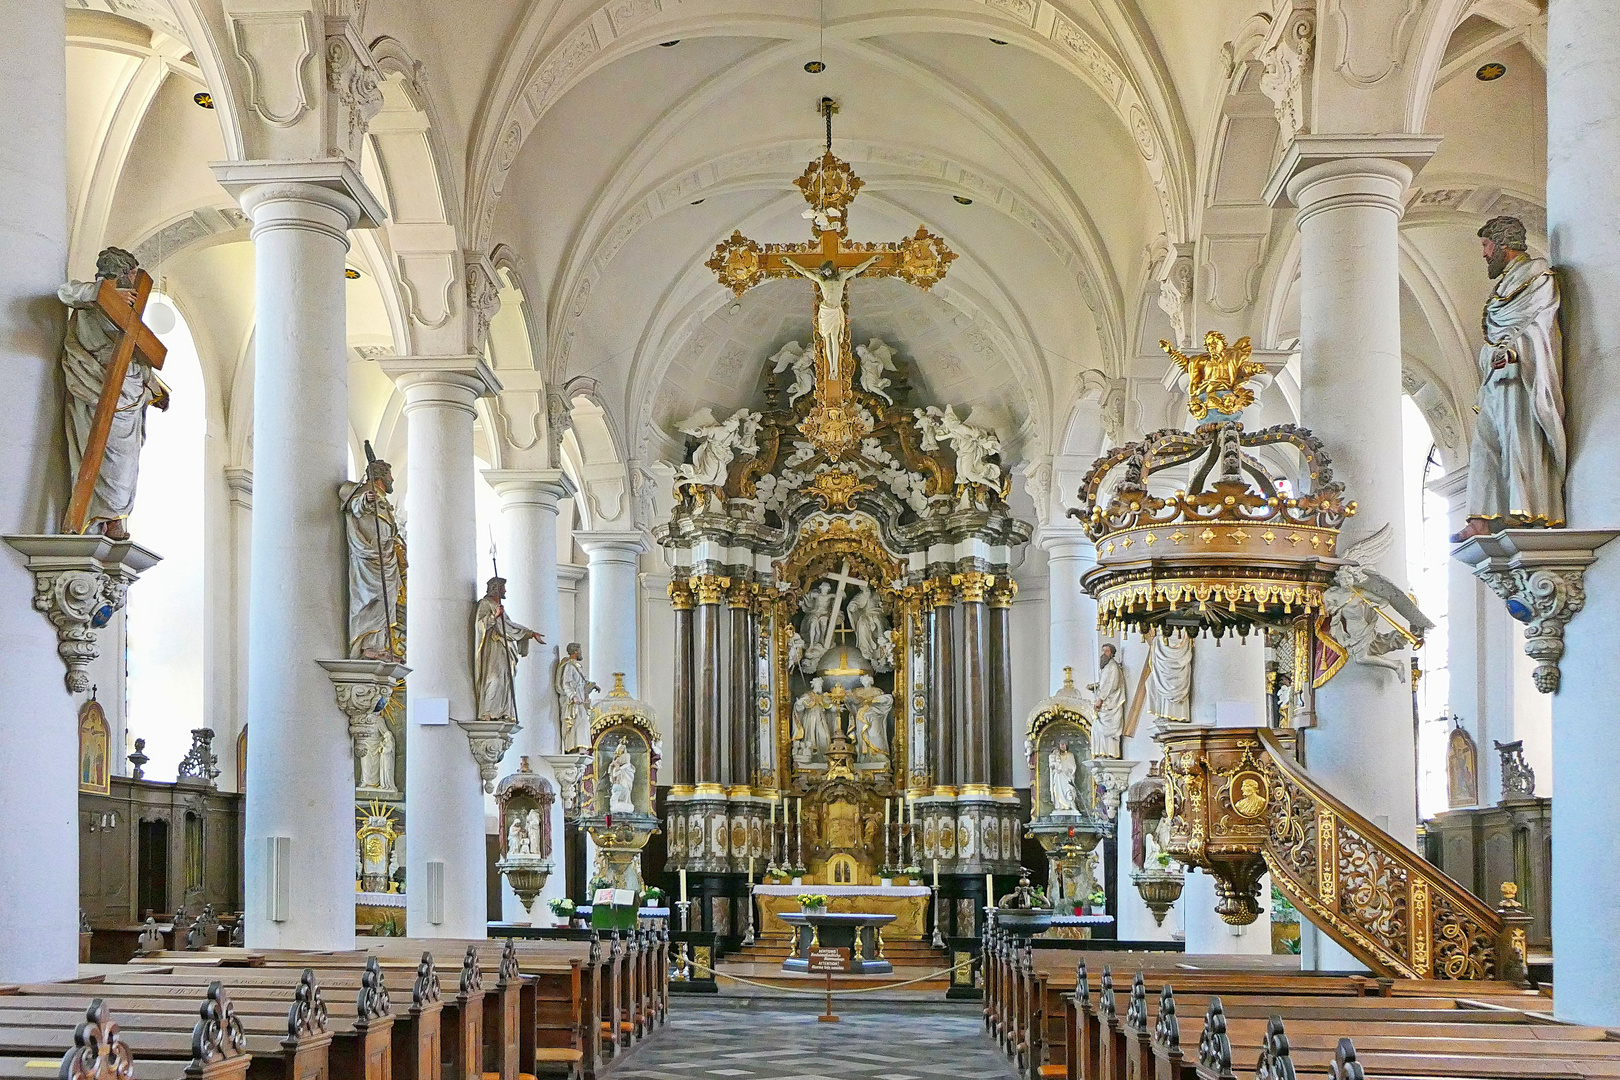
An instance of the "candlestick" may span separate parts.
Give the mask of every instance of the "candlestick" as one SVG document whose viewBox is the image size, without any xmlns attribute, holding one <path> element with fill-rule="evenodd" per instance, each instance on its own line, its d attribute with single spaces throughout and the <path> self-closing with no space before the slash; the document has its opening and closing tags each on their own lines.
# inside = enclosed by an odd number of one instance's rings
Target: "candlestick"
<svg viewBox="0 0 1620 1080">
<path fill-rule="evenodd" d="M 687 870 L 681 867 L 678 872 L 679 876 L 679 886 L 680 900 L 684 903 L 688 901 L 687 880 Z"/>
</svg>

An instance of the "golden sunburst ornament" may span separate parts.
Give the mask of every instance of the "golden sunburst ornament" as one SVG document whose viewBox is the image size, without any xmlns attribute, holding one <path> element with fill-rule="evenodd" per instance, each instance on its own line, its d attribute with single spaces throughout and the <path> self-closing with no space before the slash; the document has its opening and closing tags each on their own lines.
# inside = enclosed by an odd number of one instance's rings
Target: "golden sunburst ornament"
<svg viewBox="0 0 1620 1080">
<path fill-rule="evenodd" d="M 1476 77 L 1479 81 L 1488 82 L 1497 80 L 1505 76 L 1507 70 L 1504 64 L 1497 62 L 1492 62 L 1482 65 L 1476 72 Z"/>
</svg>

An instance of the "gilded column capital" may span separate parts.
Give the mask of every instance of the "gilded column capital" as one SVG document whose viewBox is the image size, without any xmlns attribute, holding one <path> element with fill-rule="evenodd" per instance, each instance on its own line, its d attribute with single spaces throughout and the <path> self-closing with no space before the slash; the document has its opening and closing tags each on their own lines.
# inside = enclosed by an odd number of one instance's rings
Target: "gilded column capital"
<svg viewBox="0 0 1620 1080">
<path fill-rule="evenodd" d="M 995 575 L 980 571 L 973 571 L 951 576 L 952 584 L 959 586 L 961 598 L 964 603 L 984 603 L 988 592 L 996 581 Z"/>
<path fill-rule="evenodd" d="M 953 578 L 943 577 L 928 580 L 923 586 L 928 606 L 935 608 L 948 607 L 954 605 L 956 598 L 956 593 L 952 583 Z"/>
<path fill-rule="evenodd" d="M 1009 577 L 1001 579 L 999 584 L 995 585 L 991 591 L 990 606 L 995 609 L 1003 609 L 1010 608 L 1018 591 L 1018 583 Z"/>
<path fill-rule="evenodd" d="M 731 578 L 715 575 L 698 575 L 690 578 L 690 585 L 696 597 L 697 603 L 705 605 L 718 605 L 724 592 L 730 585 Z"/>
<path fill-rule="evenodd" d="M 667 592 L 673 609 L 677 611 L 690 611 L 694 604 L 693 590 L 687 579 L 675 578 L 667 585 Z"/>
<path fill-rule="evenodd" d="M 738 579 L 734 580 L 722 579 L 729 580 L 726 597 L 728 607 L 732 609 L 747 609 L 751 607 L 754 594 L 757 592 L 757 585 Z"/>
</svg>

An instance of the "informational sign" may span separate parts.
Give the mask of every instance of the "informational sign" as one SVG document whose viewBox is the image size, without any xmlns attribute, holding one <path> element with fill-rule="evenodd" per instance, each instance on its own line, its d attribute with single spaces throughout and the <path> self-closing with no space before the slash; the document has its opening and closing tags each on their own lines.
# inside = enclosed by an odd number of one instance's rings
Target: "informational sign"
<svg viewBox="0 0 1620 1080">
<path fill-rule="evenodd" d="M 808 960 L 808 970 L 813 973 L 839 973 L 848 972 L 850 968 L 850 950 L 846 948 L 830 947 L 821 947 L 810 952 Z"/>
</svg>

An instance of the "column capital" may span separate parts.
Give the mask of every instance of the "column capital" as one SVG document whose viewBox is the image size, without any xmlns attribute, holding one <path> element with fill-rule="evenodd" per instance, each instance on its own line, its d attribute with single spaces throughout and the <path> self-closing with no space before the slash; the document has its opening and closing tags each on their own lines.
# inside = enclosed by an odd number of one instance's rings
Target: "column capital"
<svg viewBox="0 0 1620 1080">
<path fill-rule="evenodd" d="M 1421 134 L 1376 135 L 1334 135 L 1298 135 L 1288 146 L 1266 186 L 1262 200 L 1274 207 L 1293 205 L 1300 209 L 1302 216 L 1350 198 L 1365 204 L 1369 199 L 1390 207 L 1398 215 L 1403 211 L 1406 187 L 1439 148 L 1441 137 Z"/>
<path fill-rule="evenodd" d="M 252 467 L 226 466 L 223 471 L 225 481 L 232 502 L 246 509 L 252 509 L 253 473 Z"/>
<path fill-rule="evenodd" d="M 635 561 L 635 557 L 647 551 L 649 547 L 645 535 L 638 530 L 575 532 L 575 539 L 590 558 L 590 562 Z"/>
<path fill-rule="evenodd" d="M 501 391 L 499 380 L 480 356 L 414 356 L 378 360 L 379 366 L 406 395 L 405 413 L 427 406 L 460 408 L 474 415 L 477 398 L 494 396 Z"/>
<path fill-rule="evenodd" d="M 1040 547 L 1048 553 L 1049 558 L 1082 558 L 1095 556 L 1095 548 L 1093 542 L 1082 527 L 1049 526 L 1041 529 L 1037 541 Z"/>
<path fill-rule="evenodd" d="M 324 201 L 345 213 L 349 220 L 348 228 L 378 228 L 387 221 L 387 212 L 354 166 L 344 159 L 310 159 L 306 160 L 259 160 L 215 163 L 210 166 L 217 182 L 242 205 L 244 211 L 252 218 L 257 206 L 278 196 Z"/>
<path fill-rule="evenodd" d="M 538 505 L 555 513 L 559 499 L 571 497 L 577 493 L 577 487 L 562 469 L 485 469 L 482 475 L 505 505 L 531 504 Z"/>
</svg>

